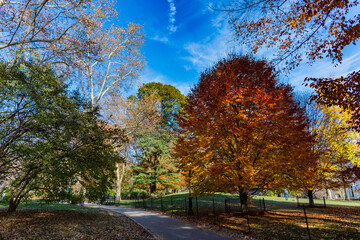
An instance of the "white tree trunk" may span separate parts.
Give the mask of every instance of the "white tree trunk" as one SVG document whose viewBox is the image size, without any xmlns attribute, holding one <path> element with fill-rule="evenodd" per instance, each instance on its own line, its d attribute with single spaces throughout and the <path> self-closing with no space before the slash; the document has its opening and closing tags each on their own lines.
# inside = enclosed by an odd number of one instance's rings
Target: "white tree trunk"
<svg viewBox="0 0 360 240">
<path fill-rule="evenodd" d="M 347 189 L 344 185 L 344 200 L 350 200 L 349 193 L 347 190 Z"/>
<path fill-rule="evenodd" d="M 327 189 L 328 200 L 329 199 L 333 199 L 332 193 L 331 190 Z"/>
<path fill-rule="evenodd" d="M 121 197 L 122 183 L 124 177 L 125 171 L 125 163 L 117 163 L 116 166 L 116 175 L 117 179 L 116 184 L 116 201 L 121 201 Z"/>
</svg>

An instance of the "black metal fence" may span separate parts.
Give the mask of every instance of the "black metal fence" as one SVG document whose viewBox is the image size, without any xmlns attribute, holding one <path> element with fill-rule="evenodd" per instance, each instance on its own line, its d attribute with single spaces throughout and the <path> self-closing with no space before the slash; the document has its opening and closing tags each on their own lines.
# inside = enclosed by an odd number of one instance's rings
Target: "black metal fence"
<svg viewBox="0 0 360 240">
<path fill-rule="evenodd" d="M 241 204 L 240 199 L 236 197 L 212 196 L 195 197 L 191 199 L 187 196 L 177 195 L 154 198 L 138 198 L 132 201 L 132 207 L 168 212 L 196 220 L 206 221 L 216 225 L 228 227 L 246 232 L 270 232 L 280 228 L 284 230 L 284 235 L 277 233 L 276 237 L 287 239 L 311 239 L 312 235 L 316 236 L 312 238 L 322 239 L 323 230 L 317 227 L 327 222 L 331 225 L 338 224 L 335 228 L 342 228 L 341 223 L 330 220 L 333 214 L 338 219 L 342 213 L 331 213 L 339 207 L 328 207 L 325 199 L 317 200 L 316 208 L 307 208 L 304 204 L 307 199 L 300 199 L 292 198 L 287 201 L 282 202 L 266 199 L 260 196 L 255 197 L 249 200 L 248 205 Z M 333 236 L 334 231 L 329 228 L 329 233 L 331 237 L 342 236 L 340 230 Z M 105 204 L 119 204 L 110 198 Z M 360 231 L 360 223 L 358 222 L 354 229 L 358 228 L 358 235 Z M 189 211 L 189 201 L 192 201 L 192 211 Z M 349 227 L 346 222 L 352 221 L 348 219 L 344 221 L 345 227 Z M 296 227 L 292 222 L 300 223 L 300 227 Z M 353 234 L 348 236 L 358 236 Z M 353 238 L 343 238 L 347 240 Z M 321 215 L 327 217 L 318 217 Z M 290 234 L 297 233 L 294 235 Z"/>
</svg>

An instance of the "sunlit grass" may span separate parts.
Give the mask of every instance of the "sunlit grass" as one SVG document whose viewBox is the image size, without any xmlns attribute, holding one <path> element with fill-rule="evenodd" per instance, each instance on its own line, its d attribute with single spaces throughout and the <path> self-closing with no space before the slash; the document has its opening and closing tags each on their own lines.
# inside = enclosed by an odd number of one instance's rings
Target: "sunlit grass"
<svg viewBox="0 0 360 240">
<path fill-rule="evenodd" d="M 157 206 L 162 202 L 164 206 L 177 205 L 184 205 L 185 199 L 188 199 L 189 193 L 187 192 L 183 192 L 166 195 L 152 200 L 153 205 Z M 284 197 L 256 196 L 255 196 L 251 199 L 253 204 L 258 204 L 260 200 L 264 199 L 266 204 L 277 206 L 277 207 L 282 206 L 287 207 L 296 206 L 297 202 L 296 198 L 289 198 L 286 201 Z M 229 194 L 223 193 L 217 193 L 213 195 L 201 196 L 198 197 L 198 204 L 211 204 L 214 199 L 215 204 L 219 205 L 224 203 L 226 198 L 229 199 L 234 199 L 238 198 L 238 195 Z M 360 207 L 360 201 L 358 200 L 344 201 L 346 200 L 331 200 L 325 199 L 326 206 L 343 206 Z M 151 205 L 151 200 L 147 199 L 143 200 L 142 199 L 138 200 L 122 200 L 121 202 L 117 202 L 109 201 L 108 204 L 125 205 L 133 205 L 138 204 L 142 205 L 144 201 L 147 206 Z M 314 199 L 315 206 L 324 206 L 324 199 Z M 307 198 L 299 198 L 299 204 L 302 205 L 302 204 L 307 205 L 309 202 Z"/>
</svg>

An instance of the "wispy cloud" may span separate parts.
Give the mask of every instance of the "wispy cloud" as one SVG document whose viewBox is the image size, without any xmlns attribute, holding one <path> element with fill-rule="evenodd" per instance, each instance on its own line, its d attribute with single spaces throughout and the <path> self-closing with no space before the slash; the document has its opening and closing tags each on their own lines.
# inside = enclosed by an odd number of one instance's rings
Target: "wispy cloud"
<svg viewBox="0 0 360 240">
<path fill-rule="evenodd" d="M 305 63 L 300 65 L 300 67 L 292 71 L 286 78 L 288 83 L 289 83 L 296 89 L 302 91 L 314 91 L 309 87 L 305 87 L 304 83 L 304 79 L 308 77 L 320 78 L 325 77 L 336 77 L 345 76 L 354 71 L 359 70 L 358 62 L 360 62 L 360 52 L 355 51 L 352 49 L 348 49 L 343 59 L 342 63 L 336 66 L 328 59 L 318 60 L 315 64 L 311 65 Z"/>
<path fill-rule="evenodd" d="M 184 67 L 187 70 L 194 68 L 199 72 L 203 71 L 204 69 L 209 67 L 221 58 L 225 57 L 228 54 L 239 50 L 239 47 L 231 41 L 232 37 L 232 33 L 227 23 L 226 18 L 222 17 L 217 17 L 212 21 L 212 25 L 215 30 L 210 36 L 208 36 L 199 42 L 190 42 L 185 44 L 184 47 L 188 54 L 183 58 L 190 63 Z"/>
<path fill-rule="evenodd" d="M 177 28 L 175 25 L 175 19 L 176 21 L 175 17 L 176 11 L 175 1 L 173 0 L 168 0 L 169 5 L 170 9 L 169 16 L 169 22 L 168 29 L 169 31 L 174 32 L 178 29 Z"/>
<path fill-rule="evenodd" d="M 166 43 L 168 43 L 169 40 L 168 37 L 164 36 L 154 35 L 156 36 L 149 38 L 152 40 L 161 42 Z"/>
</svg>

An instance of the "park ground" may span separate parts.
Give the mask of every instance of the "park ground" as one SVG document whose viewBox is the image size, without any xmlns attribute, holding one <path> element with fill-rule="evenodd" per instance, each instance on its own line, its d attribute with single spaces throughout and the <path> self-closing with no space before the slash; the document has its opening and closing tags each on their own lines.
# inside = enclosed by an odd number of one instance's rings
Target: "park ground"
<svg viewBox="0 0 360 240">
<path fill-rule="evenodd" d="M 273 197 L 254 197 L 248 216 L 235 211 L 224 212 L 222 202 L 230 195 L 220 194 L 199 198 L 198 204 L 199 212 L 197 213 L 194 203 L 195 215 L 190 217 L 186 215 L 182 204 L 188 193 L 181 193 L 168 195 L 162 198 L 163 213 L 204 228 L 233 237 L 249 239 L 309 239 L 303 209 L 297 206 L 295 199 L 291 198 L 287 201 L 283 198 Z M 58 204 L 43 204 L 30 202 L 20 206 L 19 210 L 11 215 L 6 215 L 5 210 L 0 210 L 0 232 L 4 239 L 59 239 L 63 238 L 70 239 L 152 239 L 151 235 L 131 220 L 119 214 L 81 207 L 76 205 Z M 323 207 L 323 200 L 315 200 L 316 208 L 306 208 L 311 239 L 360 239 L 360 201 L 326 201 L 327 208 Z M 142 207 L 143 201 L 125 200 L 120 204 Z M 213 199 L 216 207 L 216 216 L 215 223 L 212 210 L 204 207 L 211 206 Z M 161 211 L 158 204 L 160 199 L 154 200 L 152 211 Z M 266 200 L 266 212 L 260 212 L 262 199 Z M 145 209 L 150 210 L 150 203 L 145 201 Z M 306 203 L 307 199 L 300 199 L 300 204 Z M 5 205 L 0 206 L 5 209 Z"/>
<path fill-rule="evenodd" d="M 61 204 L 43 204 L 30 202 L 26 204 L 22 204 L 18 210 L 10 215 L 6 213 L 4 205 L 0 205 L 0 239 L 8 240 L 19 239 L 78 239 L 82 240 L 99 239 L 149 239 L 155 239 L 148 232 L 130 219 L 120 214 L 103 210 L 87 208 L 75 205 Z"/>
<path fill-rule="evenodd" d="M 282 197 L 257 196 L 252 199 L 252 203 L 249 207 L 249 214 L 243 214 L 236 210 L 240 205 L 233 201 L 229 201 L 233 196 L 226 194 L 217 194 L 213 196 L 198 197 L 198 211 L 194 199 L 193 204 L 194 216 L 187 216 L 184 206 L 185 199 L 188 193 L 182 193 L 168 195 L 160 199 L 134 201 L 132 200 L 123 200 L 121 204 L 136 207 L 144 208 L 144 202 L 146 209 L 161 211 L 162 204 L 162 211 L 169 215 L 191 223 L 204 228 L 212 230 L 220 234 L 238 238 L 261 239 L 309 239 L 303 205 L 304 204 L 307 217 L 310 234 L 312 239 L 345 239 L 360 240 L 360 201 L 326 200 L 326 208 L 323 199 L 315 199 L 315 208 L 307 207 L 308 199 L 302 198 L 299 199 L 299 207 L 295 198 L 290 198 L 286 200 Z M 231 211 L 224 211 L 224 206 L 225 198 L 227 198 L 227 204 Z M 212 206 L 215 202 L 215 218 L 214 218 Z M 264 213 L 262 202 L 265 201 L 266 210 Z M 108 204 L 115 205 L 110 200 Z"/>
</svg>

